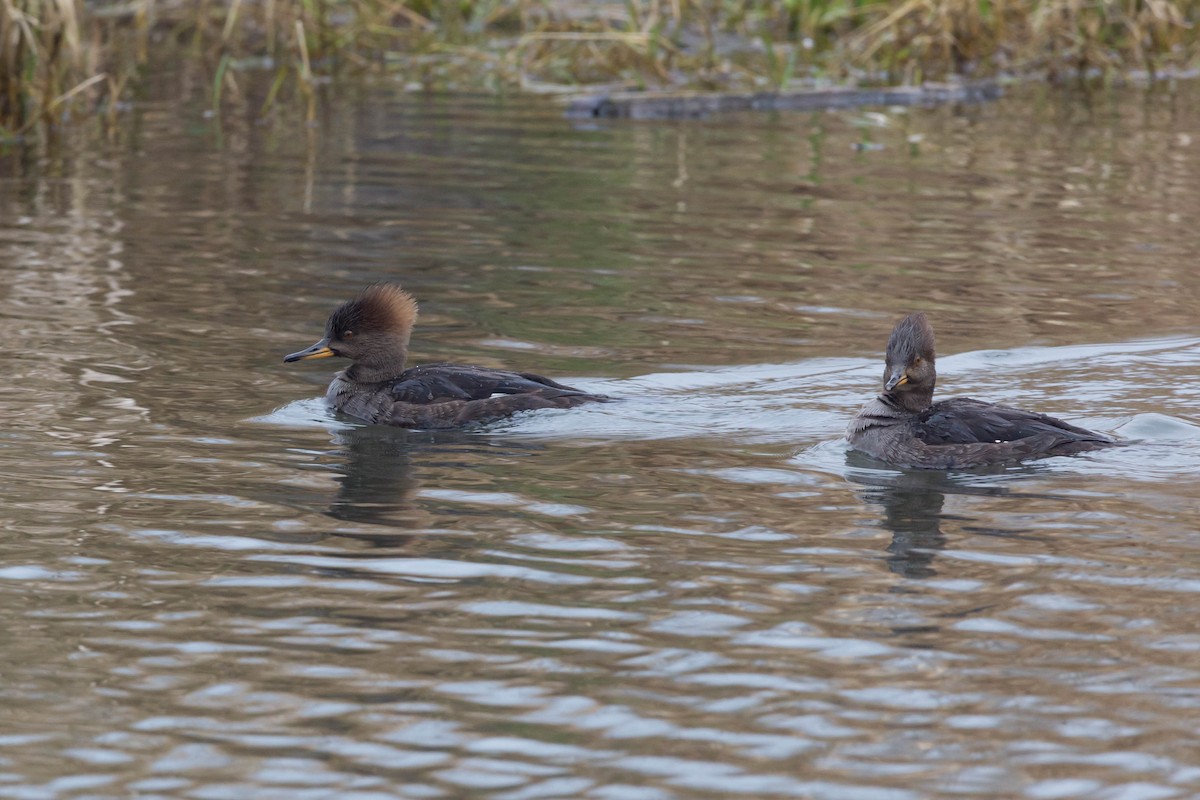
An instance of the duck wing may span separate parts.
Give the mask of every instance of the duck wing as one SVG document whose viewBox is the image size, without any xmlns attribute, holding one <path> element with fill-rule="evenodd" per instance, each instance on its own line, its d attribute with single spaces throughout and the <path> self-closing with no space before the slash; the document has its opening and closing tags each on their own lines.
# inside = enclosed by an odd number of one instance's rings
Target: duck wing
<svg viewBox="0 0 1200 800">
<path fill-rule="evenodd" d="M 519 412 L 551 408 L 568 409 L 589 402 L 606 401 L 604 397 L 580 392 L 564 393 L 552 388 L 517 394 L 499 394 L 488 398 L 472 400 L 444 400 L 428 403 L 396 402 L 370 421 L 412 429 L 433 430 L 455 429 L 502 420 Z"/>
<path fill-rule="evenodd" d="M 1113 443 L 1110 437 L 1072 425 L 1047 415 L 988 403 L 968 398 L 956 398 L 935 403 L 918 416 L 916 428 L 916 436 L 927 445 L 943 445 L 1012 443 L 1036 438 L 1042 446 L 1052 449 L 1061 444 L 1076 443 Z"/>
<path fill-rule="evenodd" d="M 595 395 L 561 384 L 543 376 L 530 373 L 520 373 L 474 366 L 445 364 L 435 364 L 408 369 L 395 380 L 390 389 L 395 402 L 414 404 L 431 404 L 452 401 L 484 401 L 496 395 L 512 395 L 535 394 L 543 398 L 581 397 L 580 402 L 591 400 L 599 401 L 608 399 L 600 395 Z"/>
</svg>

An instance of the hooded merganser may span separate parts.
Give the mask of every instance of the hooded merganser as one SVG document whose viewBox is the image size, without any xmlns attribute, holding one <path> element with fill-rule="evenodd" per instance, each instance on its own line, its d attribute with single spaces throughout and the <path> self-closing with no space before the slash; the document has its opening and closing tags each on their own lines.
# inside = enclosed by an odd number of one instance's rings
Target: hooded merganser
<svg viewBox="0 0 1200 800">
<path fill-rule="evenodd" d="M 935 469 L 950 469 L 1009 463 L 1031 458 L 1073 454 L 1116 444 L 1110 437 L 1068 424 L 1049 416 L 962 397 L 931 403 L 936 380 L 934 332 L 924 313 L 906 316 L 895 327 L 887 344 L 883 393 L 863 408 L 848 426 L 847 438 L 854 448 L 896 466 Z"/>
<path fill-rule="evenodd" d="M 588 402 L 609 400 L 536 375 L 462 365 L 442 364 L 405 368 L 410 335 L 419 311 L 413 297 L 395 283 L 378 283 L 367 287 L 358 297 L 341 305 L 328 318 L 324 337 L 310 348 L 285 356 L 285 363 L 334 356 L 349 358 L 353 364 L 335 375 L 327 391 L 327 400 L 334 409 L 367 422 L 419 429 L 451 429 L 505 418 L 519 411 L 548 408 L 569 408 Z"/>
</svg>

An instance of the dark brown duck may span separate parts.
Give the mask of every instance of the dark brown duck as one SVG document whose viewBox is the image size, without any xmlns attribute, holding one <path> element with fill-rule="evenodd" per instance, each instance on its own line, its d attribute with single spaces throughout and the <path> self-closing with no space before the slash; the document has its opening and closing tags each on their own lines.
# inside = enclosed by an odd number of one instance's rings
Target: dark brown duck
<svg viewBox="0 0 1200 800">
<path fill-rule="evenodd" d="M 1050 416 L 966 398 L 931 402 L 936 381 L 934 332 L 924 313 L 907 316 L 895 326 L 887 345 L 883 393 L 861 410 L 848 426 L 847 437 L 854 448 L 896 466 L 935 469 L 963 468 L 1008 463 L 1034 458 L 1072 454 L 1114 445 L 1116 441 L 1104 435 L 1071 425 Z"/>
<path fill-rule="evenodd" d="M 336 356 L 350 359 L 354 363 L 336 374 L 327 391 L 327 401 L 334 409 L 367 422 L 417 429 L 450 429 L 502 419 L 520 411 L 550 408 L 570 408 L 584 403 L 608 400 L 603 396 L 590 394 L 535 374 L 512 372 L 465 365 L 439 364 L 406 368 L 409 340 L 418 312 L 416 300 L 397 284 L 381 283 L 367 287 L 358 297 L 342 305 L 329 316 L 323 338 L 309 348 L 284 357 L 285 363 Z"/>
</svg>

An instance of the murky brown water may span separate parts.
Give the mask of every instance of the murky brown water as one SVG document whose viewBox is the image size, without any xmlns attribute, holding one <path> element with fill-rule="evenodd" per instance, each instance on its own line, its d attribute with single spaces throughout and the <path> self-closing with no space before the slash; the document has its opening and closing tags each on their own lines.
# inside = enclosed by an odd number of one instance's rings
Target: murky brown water
<svg viewBox="0 0 1200 800">
<path fill-rule="evenodd" d="M 230 114 L 220 140 L 198 105 L 146 99 L 115 142 L 81 138 L 50 159 L 0 154 L 0 323 L 7 346 L 0 467 L 5 487 L 0 555 L 0 798 L 593 798 L 609 800 L 709 797 L 897 798 L 984 796 L 1154 799 L 1200 795 L 1200 508 L 1200 342 L 1195 210 L 1200 207 L 1200 87 L 1182 84 L 1175 93 L 1130 91 L 1092 99 L 1030 90 L 985 107 L 728 117 L 688 123 L 574 125 L 540 102 L 350 92 L 310 136 L 300 126 L 256 126 Z M 527 416 L 480 432 L 439 436 L 361 427 L 327 417 L 318 401 L 331 362 L 283 366 L 281 356 L 314 340 L 330 307 L 373 279 L 400 278 L 423 302 L 415 355 L 537 370 L 625 398 L 621 403 Z M 891 322 L 911 309 L 929 310 L 941 335 L 943 391 L 1025 404 L 1142 441 L 1128 448 L 979 474 L 900 473 L 849 455 L 839 437 L 849 416 L 876 390 Z"/>
</svg>

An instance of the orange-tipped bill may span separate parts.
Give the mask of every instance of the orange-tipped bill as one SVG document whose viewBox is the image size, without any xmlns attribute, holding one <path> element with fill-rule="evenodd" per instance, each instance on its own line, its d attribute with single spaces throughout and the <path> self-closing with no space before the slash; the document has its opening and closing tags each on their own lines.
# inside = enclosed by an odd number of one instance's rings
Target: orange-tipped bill
<svg viewBox="0 0 1200 800">
<path fill-rule="evenodd" d="M 284 357 L 284 363 L 290 363 L 298 361 L 331 357 L 336 355 L 330 347 L 328 338 L 324 338 L 311 346 L 303 350 L 288 355 Z"/>
</svg>

